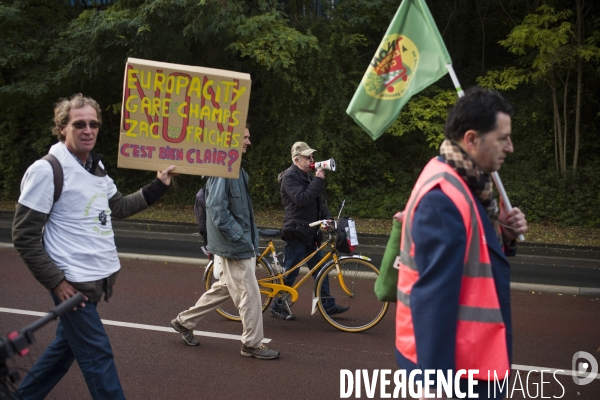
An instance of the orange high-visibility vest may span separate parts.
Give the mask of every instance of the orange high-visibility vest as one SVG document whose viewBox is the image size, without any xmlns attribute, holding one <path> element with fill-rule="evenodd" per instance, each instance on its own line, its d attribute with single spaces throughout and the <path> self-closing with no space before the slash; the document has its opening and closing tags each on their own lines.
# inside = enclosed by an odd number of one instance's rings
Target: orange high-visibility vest
<svg viewBox="0 0 600 400">
<path fill-rule="evenodd" d="M 411 234 L 414 211 L 424 195 L 437 186 L 454 202 L 462 217 L 466 232 L 467 242 L 459 300 L 459 307 L 456 337 L 456 353 L 455 362 L 456 370 L 465 369 L 479 369 L 479 374 L 473 376 L 477 379 L 488 380 L 488 371 L 496 371 L 498 377 L 504 378 L 505 374 L 510 372 L 506 339 L 506 329 L 502 316 L 493 277 L 489 253 L 482 223 L 475 201 L 469 188 L 455 170 L 445 163 L 434 158 L 427 165 L 422 172 L 412 192 L 406 207 L 400 248 L 399 275 L 398 279 L 396 329 L 396 347 L 403 356 L 418 365 L 418 357 L 410 301 L 410 296 L 413 285 L 418 281 L 419 275 L 415 261 L 415 249 Z"/>
</svg>

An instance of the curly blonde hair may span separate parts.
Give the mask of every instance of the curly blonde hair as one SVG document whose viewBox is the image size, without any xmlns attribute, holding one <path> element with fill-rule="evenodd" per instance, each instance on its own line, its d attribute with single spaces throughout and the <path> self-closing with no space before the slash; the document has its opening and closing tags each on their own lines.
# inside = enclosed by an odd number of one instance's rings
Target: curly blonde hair
<svg viewBox="0 0 600 400">
<path fill-rule="evenodd" d="M 61 142 L 65 142 L 65 136 L 61 134 L 61 130 L 67 126 L 69 122 L 69 113 L 72 108 L 81 108 L 89 105 L 96 110 L 98 122 L 102 123 L 101 109 L 98 103 L 93 99 L 88 97 L 84 97 L 80 92 L 68 98 L 62 98 L 55 104 L 54 113 L 54 121 L 55 125 L 52 129 L 52 134 L 58 138 Z"/>
</svg>

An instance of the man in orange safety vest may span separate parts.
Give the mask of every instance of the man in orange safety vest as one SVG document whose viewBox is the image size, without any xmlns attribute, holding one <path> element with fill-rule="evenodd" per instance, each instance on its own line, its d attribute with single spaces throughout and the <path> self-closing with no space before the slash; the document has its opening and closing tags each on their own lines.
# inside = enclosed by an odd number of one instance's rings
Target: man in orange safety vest
<svg viewBox="0 0 600 400">
<path fill-rule="evenodd" d="M 506 157 L 514 151 L 511 136 L 512 108 L 498 92 L 473 87 L 459 100 L 450 112 L 444 129 L 445 139 L 440 148 L 440 156 L 431 160 L 421 173 L 403 213 L 404 221 L 400 248 L 396 327 L 396 351 L 398 365 L 409 372 L 415 370 L 451 370 L 453 376 L 460 370 L 472 371 L 478 399 L 503 398 L 502 389 L 487 387 L 494 384 L 494 372 L 501 382 L 510 372 L 512 349 L 512 330 L 510 310 L 510 266 L 505 256 L 514 255 L 516 238 L 528 230 L 524 214 L 517 208 L 507 211 L 497 203 L 490 174 L 499 170 Z M 467 391 L 468 379 L 459 379 L 452 396 L 462 397 Z"/>
</svg>

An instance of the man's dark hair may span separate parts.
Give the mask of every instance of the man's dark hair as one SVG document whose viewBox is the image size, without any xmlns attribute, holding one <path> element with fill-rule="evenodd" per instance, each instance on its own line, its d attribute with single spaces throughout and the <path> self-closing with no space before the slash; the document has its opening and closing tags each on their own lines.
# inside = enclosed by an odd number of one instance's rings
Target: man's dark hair
<svg viewBox="0 0 600 400">
<path fill-rule="evenodd" d="M 476 130 L 480 136 L 496 129 L 497 113 L 502 112 L 512 117 L 514 112 L 510 104 L 496 91 L 477 87 L 473 87 L 466 91 L 464 96 L 459 99 L 449 113 L 444 129 L 444 134 L 446 138 L 457 141 L 461 139 L 466 131 L 471 130 Z"/>
</svg>

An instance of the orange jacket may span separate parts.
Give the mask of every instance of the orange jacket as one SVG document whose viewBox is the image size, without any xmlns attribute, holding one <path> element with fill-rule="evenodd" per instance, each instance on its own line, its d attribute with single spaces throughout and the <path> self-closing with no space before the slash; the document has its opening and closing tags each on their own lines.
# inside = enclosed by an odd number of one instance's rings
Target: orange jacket
<svg viewBox="0 0 600 400">
<path fill-rule="evenodd" d="M 414 211 L 422 197 L 434 187 L 439 187 L 445 195 L 451 199 L 461 214 L 467 235 L 467 250 L 465 254 L 457 320 L 455 369 L 478 369 L 480 373 L 473 376 L 477 379 L 488 380 L 488 371 L 496 371 L 498 376 L 504 377 L 506 372 L 510 370 L 506 340 L 506 329 L 499 306 L 484 229 L 472 193 L 466 184 L 452 168 L 443 162 L 433 159 L 426 165 L 413 190 L 406 209 L 400 248 L 401 252 L 399 269 L 397 314 L 396 321 L 396 347 L 403 356 L 414 363 L 419 364 L 414 330 L 410 302 L 410 296 L 413 285 L 420 279 L 415 260 L 415 249 L 411 234 L 411 230 Z"/>
</svg>

